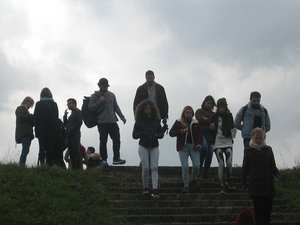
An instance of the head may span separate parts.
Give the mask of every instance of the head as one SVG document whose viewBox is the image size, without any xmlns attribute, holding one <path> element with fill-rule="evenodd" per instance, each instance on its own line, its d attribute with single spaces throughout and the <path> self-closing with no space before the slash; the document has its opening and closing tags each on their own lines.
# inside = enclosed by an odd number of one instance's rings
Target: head
<svg viewBox="0 0 300 225">
<path fill-rule="evenodd" d="M 158 120 L 162 119 L 160 117 L 159 110 L 155 103 L 149 99 L 146 99 L 142 101 L 137 105 L 135 112 L 135 119 L 137 120 L 141 118 L 143 114 L 144 115 L 149 116 L 153 116 L 153 117 Z"/>
<path fill-rule="evenodd" d="M 261 95 L 259 92 L 255 91 L 253 91 L 252 93 L 251 91 L 250 98 L 250 106 L 253 108 L 258 108 L 260 107 L 260 103 Z"/>
<path fill-rule="evenodd" d="M 265 141 L 265 134 L 263 130 L 264 129 L 258 128 L 254 128 L 251 133 L 251 138 L 252 142 L 256 145 L 264 145 Z"/>
<path fill-rule="evenodd" d="M 150 70 L 149 70 L 145 73 L 146 83 L 150 86 L 154 85 L 155 81 L 154 83 L 155 75 L 154 77 L 154 72 Z"/>
<path fill-rule="evenodd" d="M 34 100 L 29 96 L 28 96 L 24 98 L 21 104 L 22 105 L 24 105 L 27 109 L 31 108 L 34 104 Z"/>
<path fill-rule="evenodd" d="M 44 87 L 46 88 L 43 88 L 40 94 L 40 98 L 48 97 L 51 98 L 53 97 L 51 92 L 49 88 L 48 87 Z"/>
<path fill-rule="evenodd" d="M 213 110 L 213 109 L 215 106 L 216 105 L 215 102 L 214 98 L 210 95 L 208 95 L 208 97 L 207 95 L 202 103 L 201 108 L 207 110 Z"/>
<path fill-rule="evenodd" d="M 191 121 L 194 116 L 194 111 L 192 107 L 190 106 L 185 106 L 183 109 L 181 116 L 181 120 L 185 122 L 191 122 Z"/>
<path fill-rule="evenodd" d="M 217 112 L 222 113 L 228 112 L 227 102 L 226 98 L 220 98 L 219 100 L 218 98 L 217 105 Z"/>
<path fill-rule="evenodd" d="M 87 149 L 87 154 L 90 154 L 95 153 L 95 148 L 91 146 L 90 145 Z"/>
<path fill-rule="evenodd" d="M 69 110 L 73 110 L 76 109 L 77 105 L 77 103 L 75 99 L 73 98 L 69 98 L 67 101 L 67 105 Z"/>
<path fill-rule="evenodd" d="M 108 87 L 110 86 L 107 79 L 105 78 L 101 78 L 98 83 L 98 87 L 99 85 L 100 90 L 105 91 L 107 91 Z"/>
</svg>

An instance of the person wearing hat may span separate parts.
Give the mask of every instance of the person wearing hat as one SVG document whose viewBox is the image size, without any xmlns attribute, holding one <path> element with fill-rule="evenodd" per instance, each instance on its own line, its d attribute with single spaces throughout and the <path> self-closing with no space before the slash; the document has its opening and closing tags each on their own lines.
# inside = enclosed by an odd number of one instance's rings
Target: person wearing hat
<svg viewBox="0 0 300 225">
<path fill-rule="evenodd" d="M 218 175 L 221 187 L 220 193 L 224 193 L 231 188 L 228 181 L 230 177 L 232 169 L 232 151 L 233 141 L 232 134 L 234 130 L 233 116 L 228 108 L 226 98 L 220 98 L 217 102 L 217 110 L 213 118 L 214 127 L 213 132 L 213 147 L 219 166 L 218 171 Z M 225 160 L 223 159 L 225 155 Z"/>
<path fill-rule="evenodd" d="M 91 95 L 89 105 L 89 110 L 93 111 L 97 114 L 98 128 L 100 139 L 100 154 L 102 159 L 101 164 L 102 167 L 108 167 L 107 158 L 108 158 L 107 153 L 107 146 L 108 134 L 111 138 L 113 143 L 113 165 L 121 164 L 125 164 L 127 162 L 120 158 L 120 136 L 119 127 L 117 123 L 119 117 L 125 125 L 126 121 L 125 116 L 123 115 L 117 102 L 115 94 L 109 91 L 108 90 L 109 84 L 107 78 L 101 78 L 98 83 L 100 90 Z"/>
</svg>

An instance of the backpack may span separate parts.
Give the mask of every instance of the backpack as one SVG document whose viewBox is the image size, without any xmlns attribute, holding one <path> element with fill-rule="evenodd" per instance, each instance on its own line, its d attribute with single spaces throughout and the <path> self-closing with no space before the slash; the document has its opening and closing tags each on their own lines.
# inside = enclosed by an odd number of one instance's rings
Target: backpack
<svg viewBox="0 0 300 225">
<path fill-rule="evenodd" d="M 81 110 L 82 114 L 82 119 L 87 128 L 92 128 L 96 126 L 97 124 L 97 115 L 93 112 L 89 110 L 89 105 L 90 97 L 84 96 L 83 102 Z"/>
</svg>

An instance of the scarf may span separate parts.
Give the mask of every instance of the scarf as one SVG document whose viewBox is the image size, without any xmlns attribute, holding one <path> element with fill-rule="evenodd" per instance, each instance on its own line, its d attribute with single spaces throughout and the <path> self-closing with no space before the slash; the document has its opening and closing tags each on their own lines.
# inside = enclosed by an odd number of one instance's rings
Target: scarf
<svg viewBox="0 0 300 225">
<path fill-rule="evenodd" d="M 251 139 L 249 143 L 249 145 L 252 149 L 253 148 L 257 150 L 260 150 L 266 146 L 265 140 L 262 144 L 259 145 L 253 142 L 253 139 Z"/>
</svg>

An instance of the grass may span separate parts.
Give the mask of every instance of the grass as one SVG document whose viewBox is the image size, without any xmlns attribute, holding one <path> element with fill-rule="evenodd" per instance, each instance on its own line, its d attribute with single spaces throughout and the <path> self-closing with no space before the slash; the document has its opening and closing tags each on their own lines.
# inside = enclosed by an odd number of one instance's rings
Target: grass
<svg viewBox="0 0 300 225">
<path fill-rule="evenodd" d="M 0 218 L 1 224 L 20 225 L 41 225 L 73 225 L 83 224 L 87 225 L 94 224 L 108 225 L 115 224 L 126 224 L 126 222 L 121 220 L 117 221 L 112 219 L 113 215 L 109 208 L 109 192 L 105 187 L 106 179 L 103 179 L 103 175 L 100 170 L 88 171 L 68 171 L 57 168 L 22 168 L 12 164 L 4 165 L 0 165 Z"/>
<path fill-rule="evenodd" d="M 294 167 L 296 168 L 283 170 L 279 173 L 281 173 L 281 178 L 278 183 L 277 181 L 277 186 L 278 194 L 282 197 L 287 200 L 288 206 L 291 211 L 300 212 L 300 166 Z"/>
</svg>

